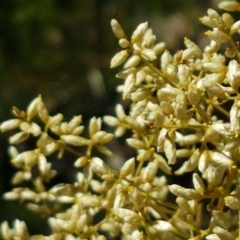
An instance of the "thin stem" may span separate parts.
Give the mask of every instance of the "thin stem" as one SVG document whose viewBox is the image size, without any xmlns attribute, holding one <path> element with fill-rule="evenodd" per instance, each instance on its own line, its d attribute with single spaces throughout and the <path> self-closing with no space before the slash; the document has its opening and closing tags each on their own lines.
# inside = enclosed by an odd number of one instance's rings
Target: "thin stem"
<svg viewBox="0 0 240 240">
<path fill-rule="evenodd" d="M 230 40 L 229 40 L 232 47 L 235 51 L 236 53 L 237 59 L 238 57 L 238 62 L 240 62 L 240 54 L 237 47 L 232 38 L 230 34 Z"/>
<path fill-rule="evenodd" d="M 229 118 L 230 116 L 229 112 L 222 108 L 221 106 L 217 105 L 213 105 L 214 107 L 215 108 L 220 112 L 222 113 Z"/>
<path fill-rule="evenodd" d="M 197 206 L 196 222 L 197 227 L 201 228 L 199 227 L 201 227 L 202 219 L 203 204 L 201 203 L 200 202 Z"/>
<path fill-rule="evenodd" d="M 169 80 L 169 79 L 165 77 L 163 73 L 158 69 L 156 68 L 146 60 L 143 58 L 140 59 L 151 69 L 151 70 L 159 75 L 165 82 L 166 83 L 167 83 L 174 87 L 177 87 L 177 85 Z"/>
<path fill-rule="evenodd" d="M 137 177 L 135 176 L 139 176 L 144 163 L 144 161 L 140 161 L 138 165 L 137 169 L 134 176 Z"/>
</svg>

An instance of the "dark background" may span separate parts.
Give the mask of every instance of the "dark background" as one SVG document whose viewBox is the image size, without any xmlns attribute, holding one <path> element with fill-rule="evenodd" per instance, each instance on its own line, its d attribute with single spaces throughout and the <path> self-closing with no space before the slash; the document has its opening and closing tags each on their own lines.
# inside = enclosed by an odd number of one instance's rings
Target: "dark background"
<svg viewBox="0 0 240 240">
<path fill-rule="evenodd" d="M 135 1 L 116 0 L 0 0 L 0 122 L 11 118 L 11 107 L 14 105 L 25 110 L 29 102 L 39 94 L 41 94 L 51 113 L 62 112 L 68 121 L 74 115 L 82 114 L 85 124 L 91 116 L 101 116 L 105 114 L 114 114 L 114 104 L 121 99 L 116 93 L 115 86 L 121 82 L 114 77 L 118 70 L 109 69 L 109 63 L 112 56 L 120 49 L 110 27 L 112 17 L 120 21 L 128 37 L 139 23 L 148 21 L 157 36 L 158 41 L 165 41 L 170 51 L 179 50 L 183 45 L 183 37 L 187 36 L 191 39 L 203 46 L 206 39 L 202 37 L 206 28 L 199 23 L 198 18 L 205 14 L 207 8 L 216 6 L 218 1 L 202 0 L 141 0 Z M 6 202 L 0 199 L 0 222 L 6 219 L 12 222 L 14 218 L 26 219 L 32 234 L 48 232 L 41 221 L 33 221 L 34 214 L 24 212 L 24 208 L 13 202 Z M 2 134 L 0 138 L 0 193 L 9 191 L 11 177 L 14 171 L 8 162 L 7 151 L 7 134 Z M 59 181 L 68 181 L 70 173 L 64 175 Z"/>
</svg>

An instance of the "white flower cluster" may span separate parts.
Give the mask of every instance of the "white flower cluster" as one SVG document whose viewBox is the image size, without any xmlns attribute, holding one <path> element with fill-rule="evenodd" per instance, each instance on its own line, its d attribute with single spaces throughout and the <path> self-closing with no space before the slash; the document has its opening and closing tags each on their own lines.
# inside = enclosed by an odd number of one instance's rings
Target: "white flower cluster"
<svg viewBox="0 0 240 240">
<path fill-rule="evenodd" d="M 191 39 L 184 38 L 185 49 L 172 54 L 166 49 L 166 43 L 155 43 L 156 38 L 146 21 L 137 27 L 130 38 L 126 36 L 122 27 L 114 18 L 111 22 L 111 27 L 122 49 L 112 58 L 110 67 L 114 68 L 124 63 L 123 69 L 116 76 L 124 81 L 117 89 L 122 93 L 124 99 L 130 99 L 131 103 L 128 114 L 120 104 L 116 104 L 116 117 L 104 115 L 103 120 L 107 125 L 115 128 L 115 135 L 102 130 L 102 119 L 93 117 L 89 124 L 87 138 L 84 134 L 81 115 L 75 116 L 68 122 L 64 122 L 62 114 L 50 116 L 40 96 L 31 102 L 25 113 L 15 107 L 13 111 L 15 118 L 2 123 L 0 127 L 2 132 L 17 129 L 21 130 L 10 137 L 12 164 L 20 170 L 13 176 L 12 183 L 17 186 L 11 191 L 4 194 L 5 199 L 18 200 L 31 210 L 48 217 L 48 222 L 52 232 L 49 236 L 30 236 L 25 224 L 17 219 L 11 230 L 6 221 L 1 224 L 2 237 L 6 240 L 17 239 L 55 239 L 64 240 L 85 239 L 100 240 L 115 237 L 125 240 L 159 239 L 220 240 L 240 239 L 240 190 L 239 185 L 240 173 L 239 169 L 240 149 L 240 57 L 239 44 L 236 40 L 240 33 L 240 21 L 235 21 L 231 14 L 227 13 L 220 14 L 213 9 L 209 9 L 206 16 L 199 18 L 201 22 L 212 29 L 205 32 L 210 42 L 202 51 Z M 56 152 L 58 158 L 62 158 L 65 151 L 71 152 L 75 158 L 74 166 L 80 169 L 73 184 L 62 183 L 48 189 L 46 184 L 57 174 L 47 156 Z M 128 131 L 126 143 L 136 151 L 136 155 L 126 161 L 118 171 L 107 165 L 105 159 L 95 155 L 95 148 L 110 159 L 115 157 L 106 145 L 114 137 L 121 137 Z M 36 148 L 19 153 L 15 146 L 27 140 L 31 135 L 36 139 Z M 228 11 L 240 11 L 240 3 L 236 1 L 224 1 L 219 4 L 220 9 Z M 173 181 L 179 174 L 183 180 L 186 172 L 191 174 L 192 180 L 184 185 L 180 185 Z M 41 121 L 34 121 L 37 116 Z"/>
</svg>

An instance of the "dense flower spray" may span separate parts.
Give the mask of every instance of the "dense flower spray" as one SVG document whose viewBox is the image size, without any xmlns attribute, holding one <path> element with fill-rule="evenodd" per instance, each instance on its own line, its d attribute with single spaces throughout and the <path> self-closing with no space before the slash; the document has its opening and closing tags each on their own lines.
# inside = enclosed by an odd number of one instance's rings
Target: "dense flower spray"
<svg viewBox="0 0 240 240">
<path fill-rule="evenodd" d="M 130 99 L 130 107 L 127 113 L 121 104 L 116 104 L 116 116 L 105 116 L 101 119 L 93 117 L 88 124 L 88 135 L 84 136 L 84 128 L 81 115 L 74 116 L 69 122 L 64 122 L 62 114 L 50 116 L 40 96 L 33 100 L 25 111 L 13 108 L 14 118 L 2 123 L 0 127 L 2 132 L 18 129 L 9 139 L 11 162 L 18 170 L 12 178 L 13 190 L 4 194 L 5 200 L 18 200 L 29 209 L 45 216 L 51 230 L 50 236 L 37 235 L 31 236 L 24 221 L 16 220 L 11 228 L 6 221 L 1 224 L 1 235 L 4 240 L 25 239 L 62 239 L 66 240 L 83 239 L 101 240 L 115 238 L 129 240 L 156 239 L 227 240 L 240 239 L 240 192 L 239 188 L 240 130 L 240 59 L 239 44 L 236 40 L 240 33 L 240 20 L 236 21 L 229 13 L 220 14 L 212 9 L 208 9 L 206 16 L 199 18 L 201 22 L 211 28 L 205 34 L 211 41 L 203 50 L 188 38 L 184 38 L 186 48 L 173 54 L 169 53 L 164 42 L 156 43 L 156 38 L 146 22 L 139 25 L 134 31 L 131 37 L 126 36 L 122 27 L 114 18 L 111 22 L 111 27 L 122 49 L 111 60 L 110 67 L 115 68 L 124 63 L 122 70 L 116 76 L 122 80 L 122 84 L 117 89 L 125 99 Z M 48 189 L 46 183 L 50 182 L 57 174 L 47 157 L 55 152 L 60 160 L 66 150 L 75 156 L 74 166 L 79 169 L 74 183 L 62 183 Z M 114 169 L 107 164 L 104 157 L 112 159 L 116 156 L 106 145 L 115 137 L 122 137 L 128 131 L 127 144 L 137 152 L 132 158 L 126 160 L 120 169 Z M 192 182 L 186 187 L 169 181 L 175 175 L 183 175 L 187 172 L 191 174 Z M 235 1 L 222 1 L 218 7 L 228 12 L 240 11 L 240 3 Z M 36 148 L 18 153 L 17 145 L 27 140 L 32 135 L 36 141 Z M 102 130 L 102 121 L 115 129 L 114 134 Z M 94 220 L 99 211 L 103 216 L 99 221 Z M 97 155 L 97 149 L 102 155 Z"/>
</svg>

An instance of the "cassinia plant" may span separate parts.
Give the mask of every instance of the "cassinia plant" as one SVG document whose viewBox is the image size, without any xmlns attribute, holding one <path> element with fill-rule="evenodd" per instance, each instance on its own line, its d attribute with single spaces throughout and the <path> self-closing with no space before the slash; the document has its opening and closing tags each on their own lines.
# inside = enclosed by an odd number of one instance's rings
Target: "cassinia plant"
<svg viewBox="0 0 240 240">
<path fill-rule="evenodd" d="M 110 24 L 122 50 L 111 59 L 111 69 L 125 62 L 123 69 L 116 75 L 124 82 L 118 89 L 125 99 L 130 99 L 131 103 L 128 114 L 120 104 L 116 104 L 116 117 L 104 115 L 103 120 L 107 125 L 115 128 L 115 135 L 102 130 L 102 119 L 93 117 L 88 126 L 88 136 L 83 135 L 82 115 L 75 116 L 68 122 L 64 122 L 62 114 L 50 116 L 40 96 L 33 100 L 25 111 L 13 108 L 14 119 L 3 122 L 0 127 L 2 132 L 18 128 L 19 132 L 10 137 L 10 148 L 11 162 L 18 170 L 12 180 L 13 190 L 4 194 L 4 199 L 20 201 L 29 209 L 46 217 L 52 233 L 48 236 L 39 235 L 31 236 L 24 222 L 16 219 L 11 229 L 6 221 L 1 224 L 1 236 L 6 240 L 48 239 L 59 240 L 89 239 L 93 240 L 112 239 L 131 239 L 135 240 L 150 239 L 173 240 L 177 239 L 240 240 L 240 122 L 240 60 L 239 43 L 234 40 L 240 33 L 240 21 L 235 21 L 229 13 L 220 14 L 210 8 L 205 16 L 199 20 L 210 28 L 206 33 L 211 42 L 202 50 L 189 39 L 184 38 L 186 48 L 173 54 L 166 50 L 163 42 L 155 44 L 155 37 L 147 22 L 140 24 L 129 39 L 125 34 L 120 24 L 114 18 Z M 75 156 L 74 166 L 79 169 L 74 183 L 70 184 L 61 183 L 48 189 L 46 183 L 50 182 L 57 173 L 47 158 L 55 152 L 60 159 L 66 150 Z M 105 159 L 96 155 L 96 150 L 114 159 L 114 155 L 105 145 L 115 137 L 121 137 L 128 131 L 127 144 L 136 151 L 136 156 L 126 160 L 120 170 L 114 169 L 107 165 Z M 184 175 L 187 171 L 193 179 L 188 185 L 168 184 L 175 175 Z M 36 148 L 19 153 L 15 146 L 31 137 L 36 141 Z M 224 1 L 219 4 L 220 8 L 229 12 L 240 11 L 240 2 L 232 1 Z M 98 213 L 102 216 L 95 220 Z"/>
</svg>

